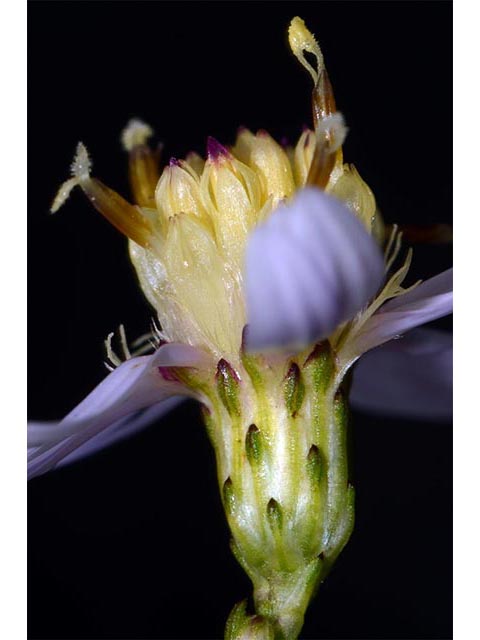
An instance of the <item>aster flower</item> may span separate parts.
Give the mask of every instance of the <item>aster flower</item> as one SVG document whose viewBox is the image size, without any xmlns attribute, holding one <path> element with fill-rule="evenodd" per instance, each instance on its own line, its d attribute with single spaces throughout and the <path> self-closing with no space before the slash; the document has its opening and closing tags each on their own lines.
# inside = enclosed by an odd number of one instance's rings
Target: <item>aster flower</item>
<svg viewBox="0 0 480 640">
<path fill-rule="evenodd" d="M 416 392 L 404 396 L 398 383 L 388 385 L 397 395 L 377 387 L 386 370 L 408 379 L 412 360 L 441 362 L 424 380 L 436 391 L 432 374 L 442 376 L 449 371 L 450 346 L 422 333 L 382 346 L 417 326 L 451 312 L 451 271 L 409 288 L 403 286 L 413 256 L 410 251 L 399 265 L 402 238 L 396 226 L 386 234 L 373 194 L 353 166 L 344 164 L 342 146 L 347 130 L 336 106 L 320 48 L 301 20 L 294 18 L 288 34 L 292 51 L 312 76 L 314 129 L 303 132 L 294 148 L 283 148 L 265 132 L 242 129 L 230 150 L 209 138 L 206 160 L 192 153 L 184 160 L 172 159 L 160 174 L 156 154 L 147 146 L 152 130 L 139 120 L 130 121 L 121 138 L 128 153 L 133 205 L 91 175 L 91 162 L 84 144 L 79 143 L 70 178 L 61 187 L 51 209 L 55 212 L 78 185 L 97 210 L 129 238 L 129 253 L 142 289 L 157 315 L 151 332 L 130 349 L 121 327 L 122 359 L 112 349 L 112 334 L 106 341 L 109 375 L 90 395 L 59 423 L 34 423 L 29 426 L 29 472 L 30 478 L 95 451 L 148 425 L 184 397 L 193 397 L 202 403 L 207 430 L 216 454 L 220 489 L 233 538 L 232 551 L 253 582 L 257 616 L 249 618 L 243 603 L 234 608 L 227 625 L 226 637 L 297 637 L 314 588 L 323 579 L 347 541 L 353 526 L 354 489 L 349 481 L 346 433 L 350 373 L 360 359 L 350 393 L 361 407 L 396 411 L 423 396 Z M 437 403 L 432 406 L 430 392 L 422 412 L 444 413 Z M 306 58 L 306 51 L 316 58 L 315 68 Z"/>
</svg>

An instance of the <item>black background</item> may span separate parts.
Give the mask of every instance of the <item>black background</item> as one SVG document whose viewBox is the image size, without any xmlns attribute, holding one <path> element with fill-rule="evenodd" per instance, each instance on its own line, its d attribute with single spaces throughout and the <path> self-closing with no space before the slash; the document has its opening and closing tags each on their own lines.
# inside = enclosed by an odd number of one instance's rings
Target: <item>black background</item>
<svg viewBox="0 0 480 640">
<path fill-rule="evenodd" d="M 119 143 L 119 132 L 132 115 L 150 122 L 166 146 L 165 157 L 181 157 L 192 148 L 203 153 L 207 134 L 232 144 L 237 126 L 268 129 L 275 137 L 297 138 L 303 123 L 310 123 L 310 78 L 289 52 L 286 36 L 289 19 L 300 14 L 321 43 L 339 107 L 351 129 L 344 150 L 374 191 L 387 222 L 450 222 L 451 214 L 451 4 L 447 2 L 176 2 L 29 2 L 29 417 L 60 418 L 104 377 L 102 340 L 123 321 L 131 340 L 148 328 L 150 311 L 136 285 L 123 238 L 90 208 L 82 193 L 74 193 L 58 217 L 46 214 L 59 183 L 66 178 L 77 140 L 85 142 L 93 158 L 95 176 L 127 195 L 126 159 Z M 250 584 L 230 554 L 227 530 L 217 492 L 213 458 L 195 404 L 186 403 L 159 424 L 130 440 L 81 463 L 34 480 L 29 484 L 29 638 L 221 638 L 226 618 L 234 603 L 251 593 Z M 451 437 L 448 425 L 381 419 L 354 413 L 354 462 L 358 500 L 355 532 L 307 614 L 302 638 L 450 638 L 451 630 Z M 411 278 L 431 276 L 451 265 L 451 251 L 446 247 L 418 247 Z"/>
</svg>

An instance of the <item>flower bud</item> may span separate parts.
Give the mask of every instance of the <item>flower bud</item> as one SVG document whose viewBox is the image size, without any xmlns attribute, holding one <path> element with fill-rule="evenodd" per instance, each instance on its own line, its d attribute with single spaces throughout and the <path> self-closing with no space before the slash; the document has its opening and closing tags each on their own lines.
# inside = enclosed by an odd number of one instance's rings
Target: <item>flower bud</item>
<svg viewBox="0 0 480 640">
<path fill-rule="evenodd" d="M 194 173 L 187 163 L 172 159 L 169 166 L 165 167 L 155 191 L 155 198 L 157 207 L 163 218 L 168 218 L 181 213 L 187 214 L 198 217 L 209 224 L 208 216 L 201 202 L 200 195 L 200 187 L 198 178 L 194 177 Z"/>
<path fill-rule="evenodd" d="M 209 137 L 208 148 L 208 158 L 200 182 L 202 201 L 206 209 L 212 212 L 213 223 L 219 244 L 225 255 L 229 257 L 232 263 L 239 266 L 243 264 L 243 255 L 248 232 L 254 224 L 256 219 L 256 213 L 261 207 L 261 187 L 259 179 L 255 172 L 238 160 L 226 149 L 215 140 Z"/>
<path fill-rule="evenodd" d="M 295 147 L 294 156 L 294 170 L 295 180 L 297 187 L 301 187 L 305 186 L 312 161 L 316 144 L 315 133 L 309 129 L 305 129 L 301 135 Z"/>
<path fill-rule="evenodd" d="M 371 190 L 361 177 L 356 169 L 353 165 L 344 165 L 342 173 L 329 191 L 330 194 L 335 196 L 342 200 L 363 223 L 369 232 L 371 232 L 377 210 L 376 205 L 375 198 Z"/>
<path fill-rule="evenodd" d="M 224 482 L 222 494 L 223 494 L 223 500 L 225 508 L 226 513 L 230 515 L 234 513 L 236 505 L 236 500 L 232 481 L 229 476 L 225 482 Z"/>
<path fill-rule="evenodd" d="M 290 163 L 287 155 L 280 145 L 265 131 L 261 130 L 255 135 L 247 129 L 242 129 L 239 133 L 233 152 L 240 160 L 255 170 L 261 178 L 263 189 L 263 197 L 265 201 L 272 196 L 274 206 L 281 200 L 292 195 L 295 187 Z"/>
<path fill-rule="evenodd" d="M 305 361 L 305 368 L 312 373 L 314 387 L 317 392 L 325 393 L 332 380 L 335 370 L 335 358 L 330 343 L 326 340 L 317 344 Z"/>
<path fill-rule="evenodd" d="M 313 484 L 319 484 L 324 474 L 324 467 L 319 449 L 316 445 L 311 445 L 307 458 L 307 471 L 310 479 Z"/>
<path fill-rule="evenodd" d="M 259 430 L 255 424 L 251 424 L 248 430 L 245 441 L 245 448 L 247 456 L 249 463 L 253 466 L 259 463 L 262 457 L 263 450 L 262 436 Z"/>
<path fill-rule="evenodd" d="M 246 613 L 247 600 L 245 600 L 235 605 L 227 621 L 225 632 L 225 640 L 274 640 L 275 634 L 273 625 L 263 616 L 258 615 L 250 616 Z"/>
<path fill-rule="evenodd" d="M 278 502 L 272 497 L 267 504 L 267 518 L 271 529 L 275 532 L 282 529 L 283 523 L 283 517 L 282 510 Z"/>
<path fill-rule="evenodd" d="M 291 417 L 295 417 L 300 409 L 305 395 L 305 387 L 299 367 L 296 363 L 292 363 L 287 373 L 284 384 L 284 396 L 288 411 Z"/>
<path fill-rule="evenodd" d="M 227 361 L 222 358 L 218 363 L 216 376 L 218 393 L 230 416 L 241 416 L 241 409 L 238 396 L 239 390 L 239 378 L 235 371 Z"/>
</svg>

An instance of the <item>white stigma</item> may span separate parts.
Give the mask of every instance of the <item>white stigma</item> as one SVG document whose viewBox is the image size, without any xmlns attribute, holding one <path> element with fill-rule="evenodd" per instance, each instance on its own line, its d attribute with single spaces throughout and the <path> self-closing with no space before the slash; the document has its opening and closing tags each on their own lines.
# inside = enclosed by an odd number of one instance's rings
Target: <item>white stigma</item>
<svg viewBox="0 0 480 640">
<path fill-rule="evenodd" d="M 92 164 L 87 150 L 85 146 L 81 141 L 77 144 L 76 154 L 73 161 L 71 166 L 71 170 L 72 176 L 80 181 L 89 177 Z"/>
<path fill-rule="evenodd" d="M 333 138 L 333 143 L 331 147 L 331 152 L 335 152 L 343 145 L 348 131 L 343 116 L 339 111 L 323 118 L 318 124 L 316 128 L 316 135 L 322 137 L 328 134 Z"/>
<path fill-rule="evenodd" d="M 138 119 L 131 119 L 121 134 L 121 142 L 126 151 L 131 151 L 135 146 L 144 145 L 147 140 L 153 135 L 153 130 L 148 124 Z"/>
<path fill-rule="evenodd" d="M 92 164 L 86 148 L 83 143 L 79 142 L 77 146 L 75 157 L 71 165 L 71 169 L 72 177 L 63 183 L 60 187 L 51 206 L 51 213 L 57 212 L 67 199 L 75 186 L 79 185 L 81 181 L 89 179 L 90 171 Z"/>
</svg>

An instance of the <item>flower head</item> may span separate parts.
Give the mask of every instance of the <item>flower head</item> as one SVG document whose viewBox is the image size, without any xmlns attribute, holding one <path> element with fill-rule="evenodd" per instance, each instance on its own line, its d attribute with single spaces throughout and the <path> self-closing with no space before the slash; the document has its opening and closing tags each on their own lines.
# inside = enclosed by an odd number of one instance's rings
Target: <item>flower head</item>
<svg viewBox="0 0 480 640">
<path fill-rule="evenodd" d="M 147 145 L 154 131 L 139 119 L 130 121 L 122 134 L 122 143 L 129 155 L 129 173 L 134 202 L 128 201 L 92 176 L 92 164 L 84 144 L 79 143 L 72 167 L 72 177 L 61 186 L 51 209 L 57 212 L 73 188 L 79 185 L 96 209 L 129 239 L 129 253 L 141 286 L 157 317 L 150 339 L 157 350 L 139 365 L 150 372 L 138 388 L 123 372 L 137 365 L 126 347 L 126 363 L 116 357 L 109 346 L 110 373 L 108 398 L 98 387 L 93 413 L 71 415 L 48 437 L 42 428 L 32 441 L 32 459 L 38 462 L 36 473 L 56 465 L 46 454 L 56 447 L 55 461 L 62 460 L 62 443 L 81 434 L 80 440 L 95 437 L 122 418 L 171 394 L 193 395 L 209 406 L 208 388 L 221 360 L 227 363 L 241 380 L 246 376 L 244 357 L 246 350 L 264 354 L 268 361 L 288 367 L 291 354 L 309 354 L 317 341 L 327 339 L 336 356 L 336 379 L 339 384 L 348 370 L 362 354 L 415 326 L 451 311 L 451 275 L 409 289 L 403 286 L 411 259 L 411 252 L 397 265 L 402 239 L 396 227 L 387 235 L 372 192 L 353 165 L 344 164 L 342 147 L 347 131 L 343 118 L 338 111 L 320 47 L 301 19 L 293 18 L 288 34 L 292 51 L 313 78 L 312 106 L 314 127 L 303 131 L 294 147 L 284 147 L 263 130 L 254 133 L 242 127 L 230 148 L 209 137 L 204 158 L 193 152 L 184 159 L 171 159 L 161 171 L 158 152 Z M 157 396 L 137 392 L 153 380 L 163 391 Z M 128 392 L 129 401 L 119 405 L 109 386 L 118 389 L 118 399 Z M 97 425 L 84 432 L 85 421 Z M 145 352 L 148 343 L 133 355 Z M 42 466 L 38 460 L 50 460 Z"/>
<path fill-rule="evenodd" d="M 246 291 L 253 316 L 252 335 L 256 335 L 257 297 L 260 285 L 280 262 L 286 267 L 285 283 L 295 271 L 291 269 L 291 253 L 300 252 L 294 260 L 305 270 L 304 287 L 316 286 L 317 270 L 329 286 L 307 292 L 318 311 L 319 324 L 314 320 L 308 337 L 301 335 L 300 348 L 317 338 L 327 336 L 340 322 L 353 316 L 377 290 L 383 275 L 380 252 L 370 234 L 377 229 L 379 218 L 372 193 L 353 166 L 343 164 L 341 146 L 347 132 L 342 116 L 335 111 L 335 104 L 319 47 L 300 19 L 292 20 L 289 34 L 292 50 L 313 77 L 315 129 L 303 132 L 294 148 L 283 148 L 265 131 L 252 132 L 242 127 L 232 148 L 227 148 L 212 138 L 208 139 L 206 160 L 192 154 L 184 160 L 171 159 L 160 175 L 156 155 L 146 146 L 153 129 L 139 120 L 132 120 L 122 134 L 122 142 L 130 157 L 130 179 L 135 201 L 133 205 L 91 176 L 91 163 L 84 145 L 80 143 L 72 167 L 73 177 L 62 185 L 52 207 L 56 212 L 74 186 L 79 185 L 97 209 L 129 238 L 130 255 L 146 297 L 155 309 L 165 341 L 189 344 L 209 351 L 218 360 L 221 356 L 237 363 L 243 328 L 247 322 Z M 256 256 L 256 245 L 278 231 L 278 242 L 262 256 Z M 313 246 L 316 254 L 326 253 L 311 274 L 308 253 Z M 304 50 L 314 54 L 317 61 L 316 71 L 307 61 Z M 244 264 L 248 239 L 258 226 L 260 230 L 252 242 Z M 320 190 L 345 202 L 348 208 L 321 194 Z M 281 227 L 288 224 L 291 217 L 297 229 L 285 231 Z M 312 215 L 301 213 L 307 203 Z M 352 270 L 357 262 L 364 269 Z M 298 195 L 308 185 L 312 190 Z"/>
<path fill-rule="evenodd" d="M 71 169 L 73 176 L 62 185 L 51 208 L 56 212 L 76 185 L 82 189 L 96 209 L 128 238 L 130 257 L 144 293 L 156 313 L 151 332 L 129 349 L 123 327 L 119 329 L 123 359 L 112 350 L 112 333 L 106 340 L 108 377 L 59 424 L 31 424 L 29 430 L 30 475 L 37 475 L 95 450 L 142 427 L 168 409 L 178 396 L 191 396 L 202 403 L 207 430 L 215 452 L 223 504 L 232 534 L 232 551 L 253 582 L 256 616 L 249 618 L 243 605 L 235 607 L 226 627 L 230 640 L 248 637 L 298 637 L 306 608 L 318 583 L 323 580 L 352 532 L 355 490 L 350 480 L 347 439 L 349 379 L 346 375 L 361 355 L 418 325 L 451 311 L 451 271 L 410 287 L 404 286 L 412 257 L 411 250 L 401 259 L 402 236 L 395 225 L 386 233 L 372 192 L 352 165 L 344 164 L 342 146 L 348 129 L 337 108 L 321 50 L 301 19 L 293 18 L 288 34 L 292 51 L 313 78 L 313 129 L 303 131 L 294 147 L 284 147 L 263 130 L 254 133 L 242 127 L 230 148 L 209 137 L 204 159 L 193 152 L 184 159 L 173 158 L 160 171 L 159 154 L 147 145 L 153 129 L 139 120 L 131 120 L 122 134 L 122 144 L 128 153 L 132 203 L 92 176 L 92 164 L 85 146 L 80 142 Z M 387 372 L 405 375 L 418 353 L 443 366 L 450 356 L 448 340 L 439 350 L 415 339 L 405 342 L 396 368 L 392 367 L 395 345 L 388 353 Z M 373 386 L 369 366 L 351 395 L 363 402 Z M 384 351 L 375 351 L 371 358 L 375 372 L 385 372 Z M 403 398 L 386 390 L 382 398 L 394 409 L 402 405 Z M 415 380 L 427 388 L 432 380 L 417 373 Z M 385 401 L 373 406 L 384 411 Z"/>
</svg>

